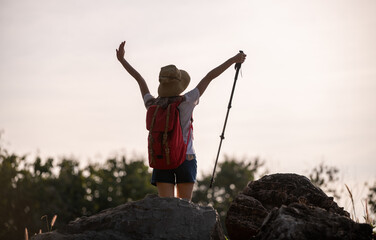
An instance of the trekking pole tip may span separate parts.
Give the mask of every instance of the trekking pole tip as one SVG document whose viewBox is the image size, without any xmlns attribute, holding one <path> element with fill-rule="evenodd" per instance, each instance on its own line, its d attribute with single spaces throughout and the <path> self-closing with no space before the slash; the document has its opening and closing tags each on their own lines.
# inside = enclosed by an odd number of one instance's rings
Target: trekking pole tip
<svg viewBox="0 0 376 240">
<path fill-rule="evenodd" d="M 212 188 L 214 181 L 214 177 L 212 177 L 210 181 L 209 188 L 210 190 Z"/>
</svg>

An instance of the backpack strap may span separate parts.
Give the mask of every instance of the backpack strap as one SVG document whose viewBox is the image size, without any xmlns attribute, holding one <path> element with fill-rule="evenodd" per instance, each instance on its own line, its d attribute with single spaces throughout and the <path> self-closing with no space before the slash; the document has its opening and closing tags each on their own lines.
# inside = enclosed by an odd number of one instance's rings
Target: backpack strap
<svg viewBox="0 0 376 240">
<path fill-rule="evenodd" d="M 168 134 L 168 130 L 170 114 L 171 104 L 169 104 L 167 108 L 167 114 L 166 118 L 165 129 L 163 137 L 163 142 L 166 158 L 167 165 L 171 164 L 170 163 L 170 151 L 167 140 Z"/>
<path fill-rule="evenodd" d="M 152 146 L 154 142 L 154 140 L 152 136 L 152 133 L 156 117 L 158 111 L 160 106 L 158 104 L 154 112 L 152 119 L 150 128 L 149 132 L 149 136 L 148 136 L 150 144 L 149 145 L 149 151 L 151 159 L 151 161 L 154 165 L 155 163 L 155 159 L 154 152 Z"/>
</svg>

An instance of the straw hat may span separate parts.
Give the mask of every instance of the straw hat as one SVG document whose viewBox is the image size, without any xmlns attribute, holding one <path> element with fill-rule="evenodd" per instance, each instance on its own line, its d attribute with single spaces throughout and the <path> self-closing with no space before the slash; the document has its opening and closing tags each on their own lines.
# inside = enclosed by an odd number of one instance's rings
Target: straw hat
<svg viewBox="0 0 376 240">
<path fill-rule="evenodd" d="M 161 97 L 166 97 L 179 96 L 187 87 L 190 81 L 190 77 L 186 71 L 177 69 L 178 68 L 174 65 L 167 65 L 169 66 L 162 67 L 159 76 L 159 81 L 160 83 L 158 89 L 158 95 Z"/>
</svg>

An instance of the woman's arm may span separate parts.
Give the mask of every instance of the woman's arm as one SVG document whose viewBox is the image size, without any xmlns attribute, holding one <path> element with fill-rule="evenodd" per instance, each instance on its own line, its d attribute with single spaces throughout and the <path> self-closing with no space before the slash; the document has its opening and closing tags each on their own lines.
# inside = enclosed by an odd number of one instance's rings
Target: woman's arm
<svg viewBox="0 0 376 240">
<path fill-rule="evenodd" d="M 140 74 L 124 59 L 125 50 L 124 49 L 125 41 L 123 41 L 116 50 L 117 58 L 119 61 L 127 71 L 137 82 L 139 86 L 142 96 L 143 98 L 145 94 L 149 93 L 149 90 L 146 82 Z"/>
<path fill-rule="evenodd" d="M 200 96 L 203 96 L 202 95 L 208 86 L 210 82 L 221 74 L 233 64 L 236 63 L 242 63 L 245 61 L 246 55 L 247 54 L 242 53 L 238 53 L 238 54 L 231 58 L 226 61 L 217 67 L 212 70 L 201 80 L 197 86 L 198 89 L 200 93 Z"/>
</svg>

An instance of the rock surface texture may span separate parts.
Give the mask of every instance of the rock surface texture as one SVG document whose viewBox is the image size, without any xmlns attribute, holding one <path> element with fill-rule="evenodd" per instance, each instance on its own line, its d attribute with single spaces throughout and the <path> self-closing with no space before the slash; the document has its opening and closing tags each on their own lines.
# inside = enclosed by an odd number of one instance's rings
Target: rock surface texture
<svg viewBox="0 0 376 240">
<path fill-rule="evenodd" d="M 232 203 L 227 214 L 226 225 L 230 240 L 247 239 L 272 240 L 285 239 L 354 239 L 372 239 L 372 229 L 370 225 L 356 223 L 349 218 L 349 213 L 340 208 L 337 204 L 320 189 L 314 186 L 307 177 L 294 174 L 272 174 L 264 177 L 256 181 L 249 182 L 247 186 Z"/>
<path fill-rule="evenodd" d="M 194 204 L 185 200 L 174 198 L 160 198 L 154 195 L 150 195 L 139 201 L 127 203 L 114 208 L 108 209 L 89 217 L 82 217 L 69 223 L 65 228 L 52 232 L 34 236 L 31 240 L 69 240 L 78 239 L 82 240 L 91 239 L 111 240 L 124 239 L 130 240 L 137 239 L 141 239 L 145 240 L 152 239 L 162 239 L 166 240 L 171 239 L 196 239 L 201 240 L 213 239 L 220 240 L 225 239 L 220 225 L 218 213 L 211 207 L 205 207 Z"/>
</svg>

